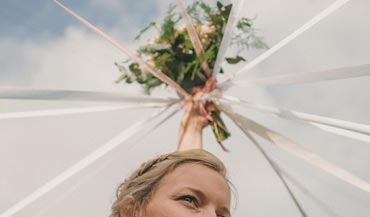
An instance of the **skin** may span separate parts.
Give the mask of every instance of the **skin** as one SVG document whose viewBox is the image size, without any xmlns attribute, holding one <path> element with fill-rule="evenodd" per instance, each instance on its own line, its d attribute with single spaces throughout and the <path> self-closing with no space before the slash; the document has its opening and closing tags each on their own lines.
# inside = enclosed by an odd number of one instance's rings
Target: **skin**
<svg viewBox="0 0 370 217">
<path fill-rule="evenodd" d="M 194 99 L 188 102 L 186 106 L 186 111 L 184 115 L 181 123 L 178 147 L 178 150 L 181 151 L 192 149 L 202 149 L 202 134 L 203 128 L 207 126 L 208 122 L 207 118 L 200 114 L 200 103 L 198 99 Z M 199 96 L 194 96 L 197 97 Z"/>
<path fill-rule="evenodd" d="M 157 189 L 154 193 L 145 211 L 145 216 L 150 217 L 230 217 L 230 190 L 226 181 L 219 173 L 205 166 L 191 163 L 180 166 L 163 178 Z"/>
</svg>

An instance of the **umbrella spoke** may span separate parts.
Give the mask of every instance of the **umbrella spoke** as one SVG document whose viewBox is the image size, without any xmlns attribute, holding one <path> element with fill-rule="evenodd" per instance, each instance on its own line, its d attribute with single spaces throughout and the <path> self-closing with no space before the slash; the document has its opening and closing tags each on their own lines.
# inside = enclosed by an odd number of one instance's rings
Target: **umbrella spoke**
<svg viewBox="0 0 370 217">
<path fill-rule="evenodd" d="M 322 201 L 320 200 L 301 184 L 289 174 L 285 171 L 272 159 L 253 136 L 250 132 L 246 131 L 245 133 L 247 136 L 258 149 L 266 159 L 275 172 L 278 176 L 287 190 L 292 199 L 301 213 L 302 216 L 307 216 L 307 215 L 298 201 L 286 181 L 287 179 L 294 185 L 301 190 L 301 191 L 304 195 L 310 199 L 329 216 L 334 217 L 340 216 L 338 215 L 329 207 Z"/>
<path fill-rule="evenodd" d="M 152 74 L 163 82 L 174 88 L 176 91 L 184 97 L 190 97 L 190 95 L 178 84 L 165 74 L 162 72 L 153 68 L 143 61 L 143 60 L 133 53 L 128 49 L 106 33 L 102 31 L 92 24 L 85 19 L 78 15 L 74 12 L 62 4 L 57 0 L 54 0 L 55 4 L 56 3 L 62 8 L 86 26 L 88 27 L 108 41 L 128 56 L 135 62 L 139 64 L 142 68 L 146 70 Z"/>
<path fill-rule="evenodd" d="M 72 166 L 67 169 L 27 196 L 23 199 L 12 206 L 0 214 L 0 217 L 8 217 L 12 216 L 38 199 L 63 183 L 95 162 L 116 148 L 121 144 L 140 132 L 150 123 L 166 111 L 169 107 L 160 110 L 151 115 L 149 118 L 142 120 L 132 125 L 128 128 L 101 146 L 96 150 Z M 173 115 L 172 113 L 169 115 Z"/>
<path fill-rule="evenodd" d="M 254 87 L 278 85 L 287 85 L 304 83 L 324 81 L 332 80 L 345 79 L 366 76 L 370 76 L 370 64 L 365 64 L 356 66 L 349 67 L 345 67 L 337 69 L 333 69 L 322 71 L 315 72 L 293 73 L 267 77 L 263 78 L 251 78 L 246 81 L 233 81 L 234 85 L 242 87 Z"/>
<path fill-rule="evenodd" d="M 193 25 L 189 15 L 186 10 L 181 0 L 177 0 L 177 3 L 179 7 L 183 18 L 186 25 L 187 30 L 189 34 L 190 39 L 194 47 L 196 54 L 201 58 L 202 62 L 202 67 L 205 72 L 207 76 L 207 77 L 211 77 L 211 71 L 208 64 L 204 59 L 204 55 L 205 55 L 203 47 L 194 27 L 194 25 Z"/>
<path fill-rule="evenodd" d="M 157 123 L 149 128 L 150 129 L 145 130 L 145 133 L 142 133 L 138 139 L 138 141 L 143 139 L 147 137 L 150 133 L 154 131 L 168 120 L 174 116 L 178 111 L 176 108 L 174 111 L 167 115 L 161 120 Z M 85 177 L 83 180 L 79 180 L 79 182 L 73 187 L 71 188 L 76 188 L 80 185 L 84 184 L 85 183 L 94 176 L 96 176 L 102 170 L 107 167 L 107 163 L 94 171 L 93 174 L 89 175 L 89 177 Z M 58 198 L 48 202 L 49 204 L 51 203 L 55 204 L 59 203 L 62 199 L 62 198 L 66 198 L 70 193 L 70 192 L 75 190 L 76 189 L 71 189 L 66 191 L 65 193 L 64 191 L 62 195 L 58 195 Z M 134 144 L 132 144 L 124 150 L 126 154 L 134 147 Z M 44 210 L 49 208 L 47 207 L 51 205 L 47 205 L 43 207 L 43 211 Z M 112 162 L 115 158 L 111 158 L 108 162 Z M 34 216 L 38 216 L 40 215 L 36 215 Z"/>
<path fill-rule="evenodd" d="M 128 102 L 133 103 L 138 103 L 142 102 L 155 103 L 168 102 L 169 99 L 160 98 L 143 96 L 131 95 L 118 93 L 106 92 L 86 91 L 64 90 L 40 89 L 27 88 L 11 87 L 0 87 L 0 99 L 11 99 L 34 100 L 45 100 L 58 101 L 62 100 L 75 101 L 81 101 L 104 102 L 117 102 L 124 103 Z"/>
<path fill-rule="evenodd" d="M 339 167 L 332 163 L 321 158 L 317 155 L 313 153 L 289 139 L 278 133 L 254 121 L 232 111 L 224 106 L 221 106 L 227 115 L 241 128 L 244 133 L 250 131 L 269 141 L 281 149 L 309 163 L 314 166 L 319 168 L 336 177 L 366 192 L 370 193 L 370 184 L 367 182 L 355 176 L 349 172 L 344 169 Z"/>
<path fill-rule="evenodd" d="M 236 26 L 241 12 L 244 4 L 244 0 L 240 0 L 234 5 L 233 5 L 231 13 L 227 24 L 225 28 L 225 30 L 217 56 L 217 57 L 212 74 L 215 76 L 219 71 L 221 67 L 220 67 L 222 62 L 224 59 L 225 54 L 232 38 L 233 34 L 233 32 Z"/>
<path fill-rule="evenodd" d="M 300 203 L 289 186 L 284 177 L 281 173 L 280 170 L 270 157 L 269 157 L 265 151 L 255 138 L 247 131 L 243 131 L 246 135 L 252 142 L 257 148 L 265 158 L 271 167 L 277 175 L 280 180 L 284 186 L 288 193 L 292 199 L 297 208 L 303 217 L 308 217 L 305 211 Z"/>
<path fill-rule="evenodd" d="M 323 129 L 327 131 L 333 129 L 337 128 L 346 131 L 351 131 L 357 134 L 345 133 L 340 134 L 348 137 L 355 139 L 365 141 L 367 141 L 362 138 L 367 138 L 370 134 L 370 127 L 369 125 L 336 119 L 312 114 L 288 110 L 275 107 L 267 106 L 238 99 L 238 98 L 223 95 L 223 99 L 239 104 L 248 108 L 256 110 L 262 112 L 271 114 L 284 119 L 295 121 L 302 121 Z M 358 134 L 364 135 L 366 137 L 361 137 L 355 136 Z M 332 127 L 329 129 L 324 127 L 325 126 Z M 335 133 L 340 135 L 339 131 Z M 335 131 L 331 130 L 333 132 Z"/>
<path fill-rule="evenodd" d="M 0 113 L 0 120 L 6 119 L 29 118 L 43 117 L 50 116 L 69 115 L 80 114 L 84 114 L 100 112 L 114 111 L 128 109 L 137 109 L 152 108 L 156 108 L 165 107 L 171 105 L 168 103 L 138 103 L 136 104 L 127 105 L 105 106 L 97 106 L 93 107 L 75 108 L 56 109 L 44 110 L 26 111 L 18 112 L 8 112 Z"/>
<path fill-rule="evenodd" d="M 314 123 L 312 123 L 313 125 L 322 130 L 335 134 L 353 139 L 367 143 L 369 143 L 370 145 L 370 135 L 366 135 L 364 134 L 351 131 L 338 128 L 330 126 Z"/>
<path fill-rule="evenodd" d="M 282 175 L 294 185 L 299 189 L 300 189 L 303 194 L 313 202 L 323 211 L 329 216 L 332 217 L 338 217 L 339 215 L 332 209 L 321 200 L 318 198 L 313 194 L 306 188 L 296 179 L 290 174 L 288 173 L 276 164 L 276 162 L 273 162 L 281 174 Z"/>
<path fill-rule="evenodd" d="M 222 87 L 226 89 L 230 87 L 230 84 L 232 81 L 234 79 L 242 73 L 245 73 L 269 57 L 289 43 L 306 31 L 334 12 L 341 7 L 350 1 L 351 0 L 337 0 L 328 7 L 322 11 L 295 31 L 289 35 L 281 41 L 259 56 L 247 64 L 240 70 L 235 73 L 231 76 L 224 82 L 220 84 L 220 87 Z"/>
</svg>

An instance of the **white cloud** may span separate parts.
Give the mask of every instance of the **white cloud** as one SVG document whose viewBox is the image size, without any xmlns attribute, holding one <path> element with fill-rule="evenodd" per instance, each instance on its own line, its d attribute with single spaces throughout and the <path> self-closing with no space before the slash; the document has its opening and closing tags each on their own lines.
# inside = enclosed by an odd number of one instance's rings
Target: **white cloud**
<svg viewBox="0 0 370 217">
<path fill-rule="evenodd" d="M 7 58 L 2 58 L 2 62 L 10 59 L 14 59 L 18 60 L 8 63 L 5 71 L 4 76 L 16 74 L 9 83 L 14 85 L 23 84 L 40 88 L 80 89 L 101 90 L 113 90 L 122 85 L 114 85 L 113 83 L 119 75 L 118 69 L 114 66 L 114 61 L 121 61 L 128 58 L 103 39 L 88 31 L 81 28 L 68 28 L 63 35 L 52 40 L 38 43 L 27 41 L 19 41 L 11 40 L 3 41 L 0 46 L 4 49 L 9 48 L 6 54 Z M 135 45 L 131 43 L 127 45 L 131 50 L 135 51 Z"/>
</svg>

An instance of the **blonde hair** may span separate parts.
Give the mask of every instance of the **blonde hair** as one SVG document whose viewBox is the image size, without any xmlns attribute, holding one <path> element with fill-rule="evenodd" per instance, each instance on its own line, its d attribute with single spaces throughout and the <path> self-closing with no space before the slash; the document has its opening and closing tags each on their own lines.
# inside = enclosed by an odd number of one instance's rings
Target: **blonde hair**
<svg viewBox="0 0 370 217">
<path fill-rule="evenodd" d="M 156 158 L 143 163 L 133 174 L 122 183 L 119 186 L 116 193 L 116 199 L 112 206 L 112 210 L 111 217 L 120 217 L 120 209 L 125 198 L 132 196 L 135 202 L 134 207 L 135 213 L 138 213 L 139 217 L 144 217 L 144 211 L 151 197 L 158 186 L 162 178 L 167 174 L 171 172 L 180 165 L 190 163 L 195 163 L 206 166 L 214 170 L 224 177 L 226 182 L 231 185 L 226 176 L 226 169 L 223 163 L 216 157 L 207 151 L 194 149 L 193 150 L 178 152 L 162 155 Z"/>
</svg>

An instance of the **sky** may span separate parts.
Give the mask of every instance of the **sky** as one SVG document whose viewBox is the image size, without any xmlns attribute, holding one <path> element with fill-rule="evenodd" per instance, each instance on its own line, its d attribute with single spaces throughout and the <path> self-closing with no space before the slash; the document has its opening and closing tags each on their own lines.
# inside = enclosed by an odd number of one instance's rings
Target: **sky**
<svg viewBox="0 0 370 217">
<path fill-rule="evenodd" d="M 0 87 L 20 87 L 46 89 L 79 90 L 142 94 L 140 87 L 113 83 L 120 74 L 113 63 L 127 59 L 119 51 L 69 16 L 50 0 L 35 0 L 26 2 L 18 0 L 2 0 L 0 10 Z M 151 114 L 151 110 L 125 110 L 110 112 L 78 115 L 0 120 L 0 127 L 0 172 L 0 213 L 97 148 L 111 138 L 143 117 Z M 144 138 L 136 136 L 100 160 L 23 210 L 14 216 L 108 216 L 115 187 L 143 161 L 159 154 L 175 150 L 178 126 L 182 116 L 178 115 Z M 243 80 L 250 78 L 297 72 L 315 71 L 369 63 L 370 49 L 370 21 L 367 14 L 370 3 L 364 0 L 352 0 L 336 12 L 238 79 Z M 209 129 L 205 131 L 205 148 L 220 157 L 229 168 L 230 177 L 237 189 L 239 202 L 233 216 L 241 217 L 248 216 L 258 217 L 277 216 L 295 217 L 300 215 L 277 177 L 257 150 L 230 120 L 225 119 L 233 136 L 225 143 L 232 153 L 223 153 L 214 140 Z M 366 124 L 370 125 L 370 77 L 362 77 L 343 80 L 308 84 L 259 88 L 233 88 L 227 93 L 249 101 Z M 369 144 L 325 132 L 311 126 L 287 121 L 246 109 L 236 108 L 246 115 L 288 136 L 324 158 L 333 162 L 369 182 L 370 148 Z M 133 39 L 140 29 L 153 20 L 160 20 L 171 0 L 145 0 L 141 1 L 115 0 L 92 0 L 80 1 L 64 0 L 66 5 L 104 30 L 133 50 L 146 41 L 134 41 Z M 315 196 L 342 217 L 366 217 L 370 215 L 370 195 L 363 192 L 283 152 L 262 139 L 261 143 L 277 162 Z M 277 43 L 334 1 L 330 0 L 246 0 L 242 13 L 245 17 L 255 17 L 255 25 L 270 47 Z M 87 106 L 113 104 L 99 102 L 18 100 L 0 100 L 0 112 L 83 107 Z M 292 186 L 309 216 L 329 216 L 297 188 Z M 257 57 L 262 51 L 250 51 L 243 53 L 248 61 Z M 231 74 L 242 66 L 226 68 Z"/>
</svg>

